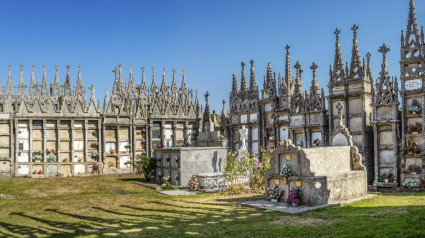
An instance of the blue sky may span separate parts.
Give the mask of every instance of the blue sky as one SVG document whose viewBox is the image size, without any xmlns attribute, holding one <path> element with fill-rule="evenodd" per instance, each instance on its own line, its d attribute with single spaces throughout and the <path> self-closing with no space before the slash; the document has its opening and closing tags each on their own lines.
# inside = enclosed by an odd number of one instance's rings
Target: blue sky
<svg viewBox="0 0 425 238">
<path fill-rule="evenodd" d="M 363 0 L 349 1 L 333 0 L 319 1 L 315 0 L 279 1 L 181 0 L 137 1 L 115 0 L 21 1 L 1 1 L 0 14 L 0 81 L 4 87 L 7 81 L 7 66 L 12 63 L 14 83 L 19 83 L 19 65 L 23 63 L 26 84 L 30 82 L 31 63 L 36 65 L 36 79 L 41 82 L 43 64 L 47 65 L 49 84 L 54 81 L 54 65 L 58 63 L 62 83 L 65 78 L 65 65 L 70 64 L 72 81 L 75 85 L 77 65 L 81 65 L 83 83 L 88 88 L 92 83 L 97 87 L 96 94 L 102 103 L 105 87 L 111 90 L 114 78 L 112 71 L 117 64 L 123 64 L 124 78 L 128 80 L 129 65 L 133 64 L 136 83 L 141 81 L 141 65 L 148 68 L 146 76 L 149 84 L 151 80 L 151 66 L 157 66 L 157 83 L 160 84 L 162 67 L 166 69 L 169 85 L 173 66 L 178 70 L 177 78 L 180 85 L 182 68 L 186 68 L 188 87 L 199 90 L 202 95 L 208 89 L 212 107 L 220 113 L 222 98 L 228 100 L 231 85 L 232 73 L 237 73 L 240 82 L 240 62 L 254 59 L 258 85 L 262 85 L 262 76 L 266 71 L 267 62 L 271 62 L 274 71 L 284 73 L 284 46 L 290 43 L 292 64 L 299 60 L 304 70 L 303 78 L 304 88 L 309 88 L 312 75 L 309 67 L 314 60 L 319 66 L 317 73 L 320 85 L 327 92 L 329 66 L 333 61 L 335 37 L 333 33 L 336 27 L 341 28 L 341 42 L 344 61 L 349 61 L 351 56 L 352 38 L 351 26 L 355 23 L 359 26 L 358 35 L 361 57 L 371 51 L 374 79 L 378 77 L 382 56 L 376 50 L 385 42 L 391 49 L 388 56 L 390 73 L 399 77 L 400 33 L 407 26 L 409 0 Z M 419 26 L 425 22 L 425 2 L 416 0 L 416 10 Z"/>
</svg>

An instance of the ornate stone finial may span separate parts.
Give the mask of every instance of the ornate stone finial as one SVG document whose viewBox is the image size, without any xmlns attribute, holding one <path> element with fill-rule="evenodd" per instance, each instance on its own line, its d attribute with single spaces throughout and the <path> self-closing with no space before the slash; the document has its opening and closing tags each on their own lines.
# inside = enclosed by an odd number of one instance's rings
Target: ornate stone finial
<svg viewBox="0 0 425 238">
<path fill-rule="evenodd" d="M 334 33 L 336 36 L 336 40 L 339 41 L 339 35 L 341 31 L 337 28 L 336 29 L 334 32 Z"/>
<path fill-rule="evenodd" d="M 66 65 L 67 72 L 68 71 L 69 71 L 70 66 L 68 65 Z"/>
<path fill-rule="evenodd" d="M 254 66 L 254 60 L 252 58 L 250 61 L 251 68 L 255 67 Z"/>
<path fill-rule="evenodd" d="M 209 105 L 209 103 L 208 99 L 209 95 L 210 95 L 208 91 L 206 91 L 205 95 L 204 93 L 206 104 L 207 105 Z"/>
<path fill-rule="evenodd" d="M 19 66 L 20 68 L 21 73 L 23 70 L 23 65 L 22 64 Z"/>
<path fill-rule="evenodd" d="M 313 79 L 316 79 L 316 70 L 318 67 L 316 63 L 314 61 L 310 67 L 311 71 L 312 69 L 313 75 Z"/>
<path fill-rule="evenodd" d="M 245 63 L 243 62 L 241 62 L 242 69 L 241 72 L 241 91 L 246 91 L 248 90 L 246 81 L 245 72 Z"/>
<path fill-rule="evenodd" d="M 176 68 L 172 68 L 173 74 L 177 73 L 176 72 Z"/>
<path fill-rule="evenodd" d="M 290 45 L 288 43 L 285 48 L 286 49 L 286 53 L 289 54 Z"/>
<path fill-rule="evenodd" d="M 359 28 L 359 26 L 355 24 L 354 24 L 352 28 L 350 29 L 353 30 L 354 38 L 357 38 L 357 31 Z"/>
<path fill-rule="evenodd" d="M 224 98 L 222 102 L 223 106 L 223 110 L 225 108 L 225 104 L 226 102 Z"/>
<path fill-rule="evenodd" d="M 297 77 L 301 78 L 301 75 L 303 71 L 301 67 L 301 65 L 299 61 L 297 61 L 295 65 L 294 66 L 294 67 L 297 71 Z"/>
<path fill-rule="evenodd" d="M 132 75 L 133 71 L 133 67 L 134 66 L 130 65 L 130 72 Z"/>
<path fill-rule="evenodd" d="M 143 74 L 145 71 L 146 67 L 144 66 L 141 67 Z"/>
<path fill-rule="evenodd" d="M 165 75 L 165 73 L 166 69 L 164 68 L 161 70 L 163 71 L 163 75 Z"/>
<path fill-rule="evenodd" d="M 338 111 L 339 122 L 338 123 L 339 126 L 343 126 L 342 120 L 343 118 L 342 110 L 344 107 L 344 105 L 340 102 L 338 102 L 336 106 L 336 107 Z"/>
<path fill-rule="evenodd" d="M 30 66 L 32 67 L 32 71 L 34 71 L 35 65 L 33 64 Z"/>
<path fill-rule="evenodd" d="M 185 73 L 186 69 L 184 67 L 182 70 L 183 75 L 185 75 Z"/>
<path fill-rule="evenodd" d="M 390 50 L 390 48 L 386 46 L 385 42 L 381 47 L 380 46 L 378 52 L 382 53 L 383 55 L 383 63 L 386 63 L 386 56 L 387 52 L 391 51 Z"/>
</svg>

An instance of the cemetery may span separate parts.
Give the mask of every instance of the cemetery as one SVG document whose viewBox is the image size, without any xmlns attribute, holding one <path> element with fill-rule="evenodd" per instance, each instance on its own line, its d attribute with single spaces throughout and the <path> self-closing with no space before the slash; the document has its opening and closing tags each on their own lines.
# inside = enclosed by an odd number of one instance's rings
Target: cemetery
<svg viewBox="0 0 425 238">
<path fill-rule="evenodd" d="M 379 75 L 374 81 L 369 53 L 361 58 L 357 36 L 359 27 L 354 23 L 351 62 L 344 65 L 341 48 L 340 29 L 336 28 L 334 61 L 329 70 L 328 96 L 319 85 L 316 72 L 318 64 L 311 62 L 312 79 L 309 90 L 303 89 L 303 70 L 300 61 L 292 65 L 289 44 L 285 48 L 285 72 L 277 77 L 269 61 L 263 80 L 263 89 L 258 89 L 254 60 L 250 60 L 249 83 L 245 74 L 245 63 L 241 62 L 240 87 L 236 73 L 232 75 L 228 111 L 224 99 L 221 114 L 211 113 L 208 90 L 204 95 L 205 105 L 199 100 L 198 91 L 187 88 L 185 68 L 181 72 L 181 84 L 177 85 L 177 70 L 172 68 L 172 85 L 167 84 L 166 70 L 162 69 L 162 81 L 157 86 L 156 67 L 152 67 L 151 84 L 146 85 L 146 67 L 141 67 L 142 77 L 140 85 L 135 82 L 131 65 L 128 82 L 124 82 L 121 63 L 113 71 L 115 77 L 110 96 L 107 88 L 102 106 L 96 97 L 95 86 L 91 85 L 88 100 L 79 65 L 76 85 L 72 86 L 70 72 L 67 65 L 65 82 L 61 83 L 58 74 L 59 66 L 55 66 L 54 84 L 48 85 L 45 65 L 41 85 L 35 79 L 35 66 L 32 65 L 31 85 L 27 88 L 23 76 L 23 65 L 20 65 L 19 86 L 14 88 L 10 64 L 7 86 L 0 89 L 0 237 L 71 237 L 80 236 L 185 237 L 190 236 L 213 237 L 250 237 L 377 236 L 423 236 L 425 229 L 425 178 L 424 121 L 425 40 L 423 26 L 419 35 L 414 1 L 410 0 L 407 30 L 401 34 L 400 81 L 389 74 L 387 56 L 391 49 L 384 43 L 376 50 L 383 56 Z"/>
</svg>

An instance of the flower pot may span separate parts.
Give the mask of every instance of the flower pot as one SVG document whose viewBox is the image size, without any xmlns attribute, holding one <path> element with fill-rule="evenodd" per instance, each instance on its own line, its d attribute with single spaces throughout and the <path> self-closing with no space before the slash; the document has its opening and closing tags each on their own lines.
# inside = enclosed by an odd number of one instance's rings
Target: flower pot
<svg viewBox="0 0 425 238">
<path fill-rule="evenodd" d="M 272 204 L 273 203 L 277 203 L 278 201 L 278 199 L 271 199 Z"/>
<path fill-rule="evenodd" d="M 421 189 L 425 189 L 425 184 L 421 184 Z"/>
<path fill-rule="evenodd" d="M 287 185 L 288 183 L 288 177 L 286 176 L 283 177 L 284 181 L 284 184 Z"/>
<path fill-rule="evenodd" d="M 297 203 L 292 203 L 293 208 L 294 207 L 298 207 L 300 205 Z"/>
<path fill-rule="evenodd" d="M 384 182 L 387 183 L 389 182 L 389 179 L 384 179 Z"/>
</svg>

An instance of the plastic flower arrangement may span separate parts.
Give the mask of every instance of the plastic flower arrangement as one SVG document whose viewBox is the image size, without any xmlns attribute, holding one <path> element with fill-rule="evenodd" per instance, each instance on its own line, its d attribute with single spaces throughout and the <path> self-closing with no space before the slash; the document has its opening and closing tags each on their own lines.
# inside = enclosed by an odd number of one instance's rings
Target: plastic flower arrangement
<svg viewBox="0 0 425 238">
<path fill-rule="evenodd" d="M 418 122 L 414 123 L 416 124 L 409 124 L 408 127 L 408 131 L 409 133 L 413 133 L 417 132 L 418 133 L 422 132 L 422 123 Z"/>
<path fill-rule="evenodd" d="M 283 190 L 282 192 L 278 186 L 276 186 L 273 188 L 269 187 L 267 190 L 267 199 L 279 199 L 283 194 Z"/>
<path fill-rule="evenodd" d="M 421 107 L 417 100 L 415 99 L 413 99 L 412 102 L 411 106 L 409 107 L 407 111 L 408 111 L 409 114 L 413 114 L 420 113 L 421 111 Z"/>
<path fill-rule="evenodd" d="M 319 138 L 316 138 L 313 142 L 314 145 L 316 146 L 320 146 L 322 142 L 321 141 Z"/>
<path fill-rule="evenodd" d="M 189 190 L 193 190 L 191 191 L 197 190 L 195 191 L 199 190 L 199 182 L 196 176 L 191 176 L 193 177 L 189 180 L 188 185 Z"/>
<path fill-rule="evenodd" d="M 55 154 L 53 153 L 51 153 L 47 155 L 47 161 L 50 162 L 56 162 L 57 159 Z"/>
<path fill-rule="evenodd" d="M 302 148 L 303 144 L 303 140 L 299 140 L 297 141 L 296 142 L 296 146 L 301 146 Z"/>
<path fill-rule="evenodd" d="M 421 167 L 415 164 L 411 164 L 411 166 L 410 164 L 406 172 L 410 174 L 420 174 L 422 171 Z"/>
<path fill-rule="evenodd" d="M 291 170 L 287 164 L 284 164 L 281 169 L 280 174 L 280 175 L 284 177 L 288 177 L 291 176 Z"/>
<path fill-rule="evenodd" d="M 301 193 L 299 188 L 293 188 L 292 187 L 291 192 L 287 199 L 287 203 L 292 203 L 294 205 L 298 205 L 300 203 Z"/>
<path fill-rule="evenodd" d="M 420 187 L 418 183 L 414 182 L 416 181 L 412 179 L 407 179 L 403 182 L 402 187 L 409 188 L 418 188 Z"/>
</svg>

